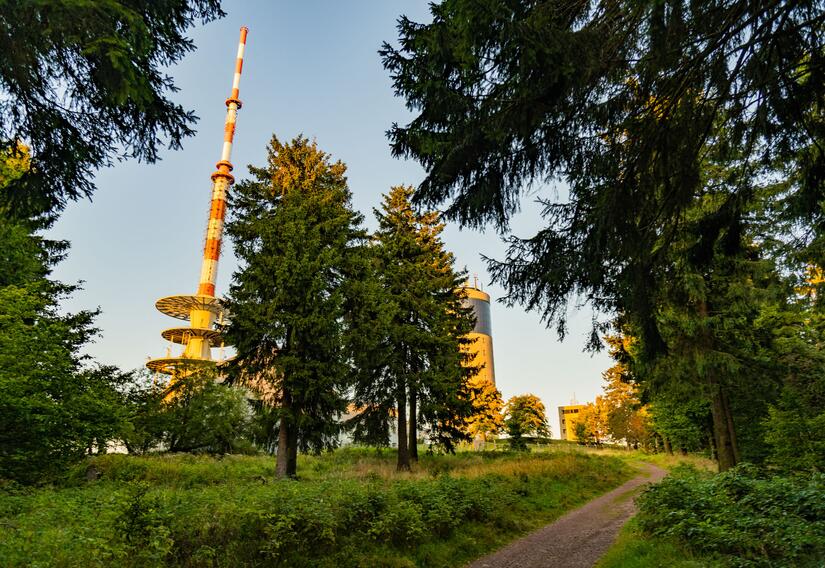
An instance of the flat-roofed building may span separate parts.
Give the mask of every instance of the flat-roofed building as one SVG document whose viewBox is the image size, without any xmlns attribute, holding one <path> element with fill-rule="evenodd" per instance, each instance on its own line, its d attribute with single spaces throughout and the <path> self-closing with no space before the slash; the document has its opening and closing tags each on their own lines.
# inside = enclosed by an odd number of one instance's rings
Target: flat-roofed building
<svg viewBox="0 0 825 568">
<path fill-rule="evenodd" d="M 575 426 L 582 411 L 587 405 L 575 404 L 563 406 L 558 407 L 560 430 L 560 439 L 570 441 L 578 441 L 575 430 Z"/>
</svg>

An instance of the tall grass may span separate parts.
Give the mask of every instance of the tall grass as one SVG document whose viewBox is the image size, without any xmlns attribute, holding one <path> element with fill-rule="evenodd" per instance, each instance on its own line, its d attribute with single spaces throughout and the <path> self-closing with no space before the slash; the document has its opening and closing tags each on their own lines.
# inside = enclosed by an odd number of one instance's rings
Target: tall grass
<svg viewBox="0 0 825 568">
<path fill-rule="evenodd" d="M 274 481 L 272 458 L 229 456 L 220 459 L 198 456 L 100 456 L 69 472 L 64 486 L 33 489 L 6 488 L 0 495 L 0 565 L 5 566 L 367 566 L 458 566 L 558 517 L 563 512 L 621 483 L 632 475 L 632 469 L 616 458 L 569 453 L 540 452 L 524 455 L 488 452 L 440 456 L 423 455 L 420 463 L 409 475 L 394 472 L 394 453 L 347 448 L 324 456 L 302 459 L 299 481 Z M 88 466 L 100 473 L 97 481 L 86 481 Z"/>
</svg>

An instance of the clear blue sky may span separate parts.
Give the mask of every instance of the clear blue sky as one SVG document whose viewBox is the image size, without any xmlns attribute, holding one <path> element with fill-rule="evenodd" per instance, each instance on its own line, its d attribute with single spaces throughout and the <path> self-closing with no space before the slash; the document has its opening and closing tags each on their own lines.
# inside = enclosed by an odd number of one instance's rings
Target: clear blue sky
<svg viewBox="0 0 825 568">
<path fill-rule="evenodd" d="M 221 151 L 226 98 L 230 90 L 239 26 L 250 27 L 241 91 L 244 106 L 239 115 L 232 159 L 237 177 L 245 177 L 247 164 L 263 164 L 266 144 L 274 132 L 284 141 L 301 133 L 317 140 L 320 147 L 348 165 L 348 177 L 356 208 L 365 214 L 369 227 L 373 227 L 372 209 L 392 184 L 417 184 L 424 176 L 417 163 L 392 159 L 385 134 L 393 122 L 405 123 L 411 116 L 395 96 L 377 53 L 382 41 L 396 40 L 396 20 L 402 13 L 418 22 L 430 20 L 426 2 L 369 0 L 343 2 L 310 0 L 292 1 L 225 1 L 226 18 L 190 31 L 198 49 L 169 71 L 181 90 L 174 98 L 200 116 L 197 135 L 185 141 L 183 151 L 163 151 L 161 162 L 151 165 L 125 162 L 98 173 L 94 200 L 71 204 L 50 235 L 72 241 L 70 257 L 56 269 L 56 277 L 67 282 L 85 280 L 84 289 L 67 302 L 68 310 L 101 307 L 100 338 L 87 351 L 102 362 L 116 364 L 126 369 L 141 367 L 148 356 L 162 356 L 168 347 L 159 332 L 177 323 L 154 309 L 156 298 L 196 291 L 210 195 L 210 176 Z M 492 313 L 497 384 L 505 398 L 531 391 L 545 402 L 554 436 L 559 434 L 556 406 L 569 403 L 574 393 L 579 401 L 593 400 L 601 391 L 601 372 L 611 364 L 605 353 L 593 356 L 582 351 L 590 320 L 589 308 L 572 316 L 569 337 L 561 344 L 553 331 L 547 330 L 535 314 L 493 303 Z M 490 284 L 480 254 L 501 259 L 504 248 L 496 231 L 470 231 L 448 226 L 444 239 L 460 265 L 475 273 L 495 300 L 503 292 Z M 526 237 L 540 225 L 535 206 L 525 202 L 525 211 L 513 224 L 514 233 Z M 227 242 L 219 271 L 217 294 L 226 290 L 236 263 Z M 538 194 L 549 195 L 555 188 L 539 188 Z"/>
</svg>

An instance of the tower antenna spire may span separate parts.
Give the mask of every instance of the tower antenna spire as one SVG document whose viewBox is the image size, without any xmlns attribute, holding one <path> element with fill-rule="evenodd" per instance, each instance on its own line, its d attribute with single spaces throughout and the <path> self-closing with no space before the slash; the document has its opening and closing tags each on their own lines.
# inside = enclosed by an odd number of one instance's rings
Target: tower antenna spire
<svg viewBox="0 0 825 568">
<path fill-rule="evenodd" d="M 228 187 L 234 183 L 234 178 L 231 173 L 233 166 L 230 160 L 234 137 L 237 112 L 242 106 L 239 96 L 239 89 L 248 28 L 241 27 L 231 94 L 225 101 L 227 108 L 224 131 L 224 138 L 220 161 L 216 165 L 216 171 L 210 176 L 213 182 L 211 204 L 203 255 L 201 273 L 197 294 L 214 297 L 218 265 L 221 249 L 221 242 L 226 206 L 226 194 Z"/>
</svg>

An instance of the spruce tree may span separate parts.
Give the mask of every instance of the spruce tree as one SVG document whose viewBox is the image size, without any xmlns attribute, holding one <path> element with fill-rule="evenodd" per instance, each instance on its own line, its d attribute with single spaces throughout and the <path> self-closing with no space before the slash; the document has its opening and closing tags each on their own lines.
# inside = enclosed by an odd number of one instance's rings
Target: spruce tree
<svg viewBox="0 0 825 568">
<path fill-rule="evenodd" d="M 346 166 L 319 149 L 316 144 L 300 136 L 284 145 L 273 135 L 265 168 L 250 167 L 253 179 L 238 184 L 230 200 L 230 220 L 226 228 L 242 267 L 234 274 L 227 302 L 232 315 L 227 336 L 238 352 L 230 367 L 230 376 L 238 382 L 275 391 L 278 422 L 277 477 L 295 477 L 298 450 L 318 452 L 338 445 L 339 417 L 347 407 L 346 393 L 351 374 L 347 345 L 346 305 L 348 289 L 363 250 L 364 233 L 359 227 L 362 217 L 351 208 L 351 195 L 345 176 Z"/>
<path fill-rule="evenodd" d="M 410 462 L 417 459 L 417 432 L 424 427 L 431 442 L 451 452 L 457 442 L 466 438 L 464 423 L 470 411 L 468 379 L 473 370 L 463 365 L 468 356 L 460 350 L 473 326 L 470 311 L 462 305 L 461 284 L 465 275 L 455 272 L 453 255 L 446 251 L 440 238 L 443 226 L 435 212 L 416 213 L 410 202 L 413 191 L 412 187 L 396 186 L 384 198 L 381 210 L 374 211 L 379 224 L 372 253 L 375 257 L 377 290 L 373 297 L 380 316 L 373 321 L 373 348 L 366 351 L 382 353 L 367 365 L 362 365 L 355 391 L 355 401 L 361 412 L 352 420 L 357 439 L 381 443 L 387 441 L 390 421 L 395 414 L 399 470 L 410 470 Z"/>
<path fill-rule="evenodd" d="M 386 43 L 381 52 L 397 93 L 416 114 L 407 126 L 394 125 L 389 134 L 395 155 L 415 158 L 428 172 L 415 197 L 427 207 L 447 202 L 446 215 L 471 226 L 491 222 L 505 228 L 529 185 L 557 179 L 569 183 L 569 205 L 547 206 L 548 229 L 536 235 L 549 249 L 547 261 L 571 255 L 567 265 L 581 273 L 557 284 L 568 289 L 542 291 L 555 301 L 571 288 L 608 288 L 610 271 L 584 270 L 592 260 L 641 261 L 634 253 L 646 245 L 647 220 L 678 215 L 689 203 L 701 177 L 702 161 L 709 145 L 719 144 L 737 168 L 730 172 L 738 187 L 728 206 L 735 208 L 751 194 L 748 179 L 765 169 L 790 182 L 788 196 L 795 213 L 820 230 L 823 226 L 822 200 L 825 154 L 822 150 L 825 52 L 822 48 L 823 2 L 819 0 L 754 0 L 570 2 L 559 0 L 445 0 L 431 4 L 432 22 L 423 24 L 400 18 L 398 47 Z"/>
<path fill-rule="evenodd" d="M 736 463 L 735 429 L 730 410 L 755 391 L 735 380 L 722 332 L 753 316 L 738 309 L 752 243 L 793 242 L 792 251 L 761 251 L 777 259 L 825 262 L 823 115 L 825 80 L 821 32 L 825 17 L 821 0 L 777 1 L 732 0 L 594 3 L 448 0 L 432 5 L 433 23 L 422 25 L 401 18 L 399 48 L 385 44 L 383 55 L 397 92 L 417 114 L 407 126 L 395 125 L 389 134 L 396 154 L 417 159 L 428 171 L 416 195 L 422 206 L 446 205 L 446 215 L 472 227 L 491 223 L 506 231 L 527 187 L 564 180 L 568 190 L 542 200 L 545 226 L 529 239 L 512 238 L 506 259 L 490 263 L 492 278 L 507 290 L 506 300 L 537 311 L 564 336 L 570 299 L 589 302 L 596 312 L 629 317 L 648 363 L 682 346 L 695 355 L 685 370 L 711 403 L 721 464 Z M 595 319 L 589 347 L 600 348 L 603 325 Z M 764 190 L 771 184 L 781 187 L 781 201 Z M 732 278 L 710 282 L 720 268 Z M 755 215 L 766 221 L 759 231 L 752 231 Z"/>
<path fill-rule="evenodd" d="M 417 159 L 428 171 L 416 195 L 424 206 L 447 204 L 447 216 L 476 227 L 491 222 L 505 229 L 528 186 L 561 179 L 570 187 L 563 200 L 545 196 L 546 227 L 527 240 L 513 239 L 510 256 L 493 270 L 494 279 L 506 287 L 509 298 L 538 311 L 563 332 L 569 299 L 584 296 L 599 312 L 628 311 L 643 317 L 646 348 L 664 348 L 655 328 L 655 307 L 649 301 L 674 233 L 702 187 L 708 154 L 727 167 L 729 193 L 723 208 L 704 227 L 708 241 L 735 227 L 742 213 L 757 195 L 753 183 L 770 176 L 786 181 L 786 214 L 814 228 L 802 237 L 785 227 L 787 237 L 807 244 L 825 228 L 819 203 L 823 196 L 823 98 L 825 79 L 821 33 L 824 17 L 821 0 L 775 2 L 743 0 L 590 3 L 448 0 L 432 6 L 433 22 L 426 25 L 400 20 L 400 48 L 383 47 L 385 66 L 392 73 L 396 90 L 418 114 L 406 127 L 395 125 L 390 134 L 395 154 Z M 821 259 L 825 246 L 809 250 L 810 256 Z"/>
</svg>

